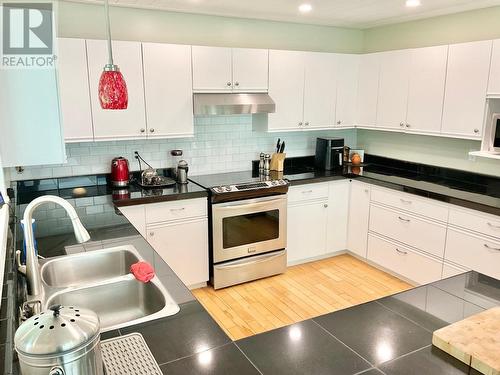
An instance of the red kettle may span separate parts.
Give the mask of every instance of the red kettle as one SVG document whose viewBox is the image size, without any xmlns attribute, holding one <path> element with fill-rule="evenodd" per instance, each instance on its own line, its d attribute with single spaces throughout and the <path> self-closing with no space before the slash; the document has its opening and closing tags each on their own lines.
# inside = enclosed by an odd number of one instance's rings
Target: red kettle
<svg viewBox="0 0 500 375">
<path fill-rule="evenodd" d="M 117 157 L 112 160 L 111 165 L 111 182 L 113 186 L 118 187 L 129 186 L 129 164 L 127 159 L 123 157 Z"/>
</svg>

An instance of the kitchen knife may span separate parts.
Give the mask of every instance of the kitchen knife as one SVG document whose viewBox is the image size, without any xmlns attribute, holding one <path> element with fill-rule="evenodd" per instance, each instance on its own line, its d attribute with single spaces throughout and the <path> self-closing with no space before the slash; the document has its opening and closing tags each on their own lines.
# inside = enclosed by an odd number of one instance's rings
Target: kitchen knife
<svg viewBox="0 0 500 375">
<path fill-rule="evenodd" d="M 279 137 L 277 143 L 276 148 L 276 152 L 279 153 L 280 151 L 280 141 L 281 141 Z"/>
<path fill-rule="evenodd" d="M 280 148 L 279 153 L 283 153 L 285 148 L 285 141 L 284 141 L 281 143 L 281 147 Z"/>
</svg>

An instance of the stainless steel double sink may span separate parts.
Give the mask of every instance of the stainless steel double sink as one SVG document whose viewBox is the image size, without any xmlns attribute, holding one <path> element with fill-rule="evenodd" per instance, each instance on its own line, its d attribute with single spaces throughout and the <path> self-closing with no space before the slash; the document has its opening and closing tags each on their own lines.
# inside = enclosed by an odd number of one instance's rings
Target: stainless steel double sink
<svg viewBox="0 0 500 375">
<path fill-rule="evenodd" d="M 139 282 L 130 272 L 130 266 L 135 263 L 144 260 L 132 245 L 128 245 L 52 258 L 40 261 L 40 269 L 44 292 L 43 310 L 54 304 L 60 304 L 66 306 L 76 306 L 90 309 L 97 313 L 100 319 L 102 332 L 124 327 L 176 314 L 180 309 L 156 275 L 149 283 Z"/>
</svg>

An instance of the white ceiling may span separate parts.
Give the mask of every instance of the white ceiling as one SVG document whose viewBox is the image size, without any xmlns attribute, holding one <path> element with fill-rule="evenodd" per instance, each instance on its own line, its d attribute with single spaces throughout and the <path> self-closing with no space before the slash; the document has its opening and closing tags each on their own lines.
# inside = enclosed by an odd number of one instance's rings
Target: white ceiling
<svg viewBox="0 0 500 375">
<path fill-rule="evenodd" d="M 109 0 L 111 4 L 130 7 L 167 10 L 172 11 L 270 20 L 295 22 L 313 24 L 350 27 L 355 28 L 367 28 L 379 25 L 401 22 L 493 6 L 500 5 L 500 0 L 421 0 L 422 5 L 415 8 L 409 8 L 405 6 L 405 0 Z M 298 10 L 299 5 L 307 2 L 313 6 L 313 10 L 307 14 L 301 14 Z M 73 0 L 79 2 L 102 3 L 102 0 Z"/>
</svg>

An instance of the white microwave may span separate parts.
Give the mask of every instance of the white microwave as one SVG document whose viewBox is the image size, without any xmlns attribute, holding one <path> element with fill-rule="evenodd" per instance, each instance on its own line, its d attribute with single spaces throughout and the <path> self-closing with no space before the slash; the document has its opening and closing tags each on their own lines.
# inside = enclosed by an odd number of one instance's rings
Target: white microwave
<svg viewBox="0 0 500 375">
<path fill-rule="evenodd" d="M 490 152 L 500 153 L 500 113 L 496 113 L 492 116 L 491 130 L 490 147 L 489 145 Z"/>
</svg>

